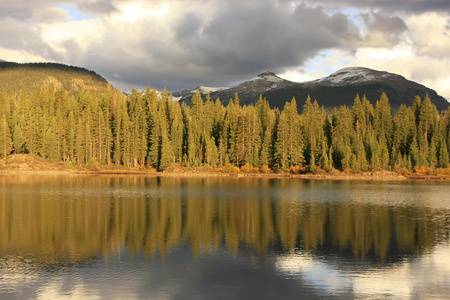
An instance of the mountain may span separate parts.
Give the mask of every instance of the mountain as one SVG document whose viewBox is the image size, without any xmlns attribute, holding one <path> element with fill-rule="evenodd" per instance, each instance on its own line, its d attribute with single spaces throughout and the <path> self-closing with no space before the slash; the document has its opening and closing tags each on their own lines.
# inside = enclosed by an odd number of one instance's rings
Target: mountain
<svg viewBox="0 0 450 300">
<path fill-rule="evenodd" d="M 256 103 L 260 95 L 264 95 L 272 91 L 276 91 L 296 86 L 296 83 L 283 79 L 268 71 L 265 71 L 252 80 L 246 81 L 234 87 L 228 88 L 216 88 L 208 87 L 208 90 L 214 90 L 209 92 L 210 95 L 213 100 L 219 98 L 224 105 L 228 104 L 230 99 L 235 97 L 236 92 L 239 97 L 241 105 L 247 105 Z M 191 99 L 197 89 L 202 95 L 206 95 L 208 92 L 200 88 L 195 89 L 188 89 L 178 92 L 172 94 L 175 99 L 180 98 L 181 101 L 191 105 Z"/>
<path fill-rule="evenodd" d="M 178 101 L 185 98 L 191 98 L 195 94 L 197 90 L 202 94 L 204 95 L 214 93 L 223 90 L 228 89 L 228 87 L 214 87 L 204 86 L 200 86 L 194 89 L 185 89 L 181 91 L 173 93 L 172 95 L 174 99 L 174 100 Z"/>
<path fill-rule="evenodd" d="M 94 72 L 83 68 L 55 63 L 27 63 L 21 64 L 13 62 L 8 62 L 0 60 L 0 91 L 5 90 L 9 93 L 14 92 L 19 93 L 23 86 L 30 93 L 38 86 L 50 84 L 57 88 L 62 87 L 72 95 L 77 94 L 81 89 L 88 90 L 94 90 L 101 93 L 107 90 L 109 84 L 105 78 Z"/>
<path fill-rule="evenodd" d="M 263 72 L 253 79 L 227 89 L 219 89 L 210 93 L 211 99 L 219 98 L 224 105 L 228 104 L 230 99 L 237 93 L 242 105 L 255 104 L 258 100 L 260 95 L 267 99 L 271 107 L 277 107 L 282 110 L 285 104 L 295 96 L 299 112 L 301 112 L 308 94 L 312 100 L 317 100 L 319 104 L 329 108 L 338 107 L 343 105 L 352 106 L 357 93 L 361 96 L 365 95 L 374 105 L 384 91 L 387 95 L 394 110 L 398 109 L 402 103 L 410 107 L 415 96 L 417 95 L 423 98 L 428 94 L 433 104 L 435 104 L 438 110 L 446 110 L 450 104 L 446 99 L 436 93 L 437 92 L 418 83 L 408 80 L 402 76 L 396 74 L 359 67 L 349 67 L 337 71 L 327 77 L 307 82 L 297 83 L 283 79 L 270 72 Z M 191 105 L 192 90 L 191 94 L 173 93 L 181 100 Z M 207 93 L 200 91 L 203 95 Z"/>
</svg>

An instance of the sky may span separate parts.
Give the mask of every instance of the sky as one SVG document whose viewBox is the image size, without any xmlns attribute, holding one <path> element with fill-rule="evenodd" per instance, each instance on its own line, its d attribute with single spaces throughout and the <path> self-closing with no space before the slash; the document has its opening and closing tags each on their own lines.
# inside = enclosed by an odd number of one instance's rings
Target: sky
<svg viewBox="0 0 450 300">
<path fill-rule="evenodd" d="M 0 0 L 0 60 L 19 62 L 56 62 L 83 67 L 97 72 L 118 88 L 144 90 L 147 86 L 160 90 L 165 87 L 172 92 L 201 85 L 216 86 L 231 86 L 254 77 L 265 70 L 271 71 L 286 79 L 301 82 L 324 77 L 344 67 L 359 66 L 396 73 L 434 89 L 445 98 L 450 99 L 450 0 L 314 0 L 297 1 L 283 0 L 166 0 L 139 1 L 129 0 Z"/>
</svg>

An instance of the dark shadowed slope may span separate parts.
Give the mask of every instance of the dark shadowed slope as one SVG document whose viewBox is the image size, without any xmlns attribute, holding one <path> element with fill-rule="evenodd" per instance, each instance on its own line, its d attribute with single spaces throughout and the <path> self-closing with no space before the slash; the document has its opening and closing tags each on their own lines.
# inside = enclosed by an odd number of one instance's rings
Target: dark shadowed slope
<svg viewBox="0 0 450 300">
<path fill-rule="evenodd" d="M 352 106 L 354 99 L 358 93 L 361 97 L 365 95 L 374 104 L 384 91 L 387 95 L 393 109 L 396 110 L 402 104 L 410 106 L 416 94 L 423 99 L 428 94 L 433 104 L 435 104 L 438 110 L 446 110 L 450 103 L 435 91 L 420 84 L 406 79 L 402 76 L 396 74 L 359 67 L 350 67 L 339 70 L 327 77 L 309 82 L 297 83 L 282 79 L 270 72 L 261 73 L 254 79 L 240 84 L 234 87 L 210 92 L 211 100 L 219 97 L 222 103 L 226 105 L 237 93 L 242 105 L 257 103 L 260 94 L 266 98 L 272 107 L 283 108 L 286 102 L 295 97 L 300 112 L 308 95 L 314 100 L 328 108 L 338 107 L 343 105 Z M 190 94 L 174 93 L 174 96 L 179 97 L 188 104 L 193 94 L 192 89 Z"/>
</svg>

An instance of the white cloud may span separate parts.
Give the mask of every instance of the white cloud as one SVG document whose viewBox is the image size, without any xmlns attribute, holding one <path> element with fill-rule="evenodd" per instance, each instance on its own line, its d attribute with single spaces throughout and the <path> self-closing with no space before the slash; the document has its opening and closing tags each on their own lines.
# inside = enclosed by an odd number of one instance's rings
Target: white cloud
<svg viewBox="0 0 450 300">
<path fill-rule="evenodd" d="M 0 48 L 0 58 L 7 61 L 18 62 L 43 62 L 47 61 L 46 59 L 39 55 L 33 54 L 23 50 L 18 50 L 1 47 Z"/>
<path fill-rule="evenodd" d="M 405 34 L 402 42 L 392 47 L 383 48 L 377 47 L 359 47 L 353 52 L 338 50 L 330 50 L 327 55 L 319 55 L 314 59 L 307 62 L 303 67 L 301 71 L 295 70 L 284 73 L 280 76 L 293 81 L 306 81 L 325 76 L 341 68 L 348 66 L 361 66 L 399 74 L 410 80 L 415 81 L 433 89 L 448 100 L 450 100 L 450 58 L 450 31 L 448 27 L 448 20 L 446 16 L 435 13 L 428 13 L 421 15 L 415 15 L 405 19 L 409 30 Z"/>
<path fill-rule="evenodd" d="M 33 12 L 33 17 L 34 21 L 40 23 L 44 23 L 61 22 L 68 21 L 70 18 L 70 14 L 65 10 L 62 8 L 55 7 L 51 8 L 43 8 L 35 9 Z"/>
<path fill-rule="evenodd" d="M 314 80 L 318 78 L 311 73 L 307 73 L 300 71 L 296 70 L 292 70 L 278 75 L 280 77 L 290 81 L 297 82 L 304 82 Z M 324 76 L 319 76 L 322 77 Z"/>
<path fill-rule="evenodd" d="M 134 23 L 138 21 L 149 17 L 154 18 L 161 20 L 162 18 L 166 16 L 169 11 L 171 5 L 168 3 L 160 3 L 156 2 L 137 2 L 123 3 L 118 6 L 119 11 L 116 14 L 115 18 L 120 22 L 130 23 Z"/>
<path fill-rule="evenodd" d="M 356 50 L 353 62 L 354 64 L 376 69 L 383 70 L 402 75 L 408 79 L 412 80 L 434 89 L 448 100 L 450 100 L 450 74 L 448 71 L 450 68 L 450 31 L 448 28 L 448 17 L 444 15 L 440 15 L 436 13 L 427 13 L 420 15 L 414 15 L 404 20 L 409 28 L 403 42 L 391 48 L 382 49 L 368 48 L 360 48 Z"/>
<path fill-rule="evenodd" d="M 443 288 L 448 286 L 450 279 L 448 275 L 450 256 L 449 258 L 450 248 L 448 244 L 442 244 L 437 246 L 431 253 L 424 254 L 420 257 L 413 260 L 405 260 L 394 265 L 388 268 L 376 268 L 364 270 L 362 269 L 357 272 L 349 272 L 345 270 L 341 270 L 336 266 L 331 265 L 319 260 L 312 256 L 307 256 L 301 253 L 297 253 L 291 254 L 277 258 L 276 266 L 278 270 L 294 278 L 302 279 L 306 279 L 314 288 L 327 294 L 335 295 L 345 291 L 352 290 L 358 298 L 371 298 L 375 299 L 384 298 L 388 295 L 389 298 L 416 298 L 417 295 L 432 295 L 436 292 L 435 287 Z M 442 292 L 437 290 L 438 294 Z"/>
<path fill-rule="evenodd" d="M 105 35 L 106 31 L 102 22 L 97 20 L 82 20 L 80 21 L 75 21 L 63 22 L 56 24 L 45 24 L 41 25 L 43 39 L 56 49 L 60 46 L 61 43 L 69 39 L 75 40 L 85 52 L 88 48 L 89 44 L 101 37 Z"/>
<path fill-rule="evenodd" d="M 450 39 L 449 16 L 435 13 L 428 13 L 420 15 L 413 15 L 407 19 L 408 25 L 410 29 L 409 33 L 416 49 L 419 55 L 424 55 L 437 58 L 450 58 Z"/>
<path fill-rule="evenodd" d="M 137 1 L 119 0 L 109 3 L 102 0 L 68 1 L 49 0 L 37 1 L 18 0 L 13 2 L 0 0 L 0 32 L 2 36 L 0 43 L 0 58 L 11 61 L 54 61 L 79 65 L 94 70 L 127 90 L 133 87 L 142 88 L 148 85 L 160 89 L 165 86 L 172 90 L 201 85 L 223 86 L 249 79 L 265 69 L 280 73 L 281 77 L 294 81 L 306 81 L 326 76 L 343 67 L 358 65 L 396 73 L 435 89 L 446 98 L 450 99 L 450 92 L 448 71 L 450 67 L 450 35 L 448 15 L 439 11 L 410 14 L 405 10 L 398 15 L 385 9 L 368 10 L 366 6 L 358 8 L 357 2 L 348 2 L 354 6 L 336 5 L 335 1 L 322 1 L 323 7 L 303 1 L 266 0 L 260 1 L 231 1 L 202 0 L 182 1 Z M 74 7 L 90 15 L 91 19 L 69 20 Z"/>
</svg>

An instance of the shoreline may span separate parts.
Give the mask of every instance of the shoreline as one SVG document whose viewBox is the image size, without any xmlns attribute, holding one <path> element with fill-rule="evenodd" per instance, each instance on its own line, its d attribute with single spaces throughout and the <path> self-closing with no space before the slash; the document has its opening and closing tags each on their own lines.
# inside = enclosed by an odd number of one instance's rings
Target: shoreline
<svg viewBox="0 0 450 300">
<path fill-rule="evenodd" d="M 6 169 L 0 170 L 0 176 L 6 176 L 10 175 L 15 176 L 76 176 L 85 175 L 100 176 L 104 175 L 109 176 L 134 176 L 157 177 L 165 177 L 204 178 L 268 178 L 303 179 L 312 180 L 316 180 L 365 181 L 435 181 L 450 182 L 450 176 L 439 175 L 411 174 L 402 175 L 392 171 L 382 171 L 358 173 L 342 173 L 302 174 L 278 173 L 225 173 L 203 172 L 158 172 L 152 171 L 122 170 L 92 171 L 87 170 L 53 169 L 46 170 Z"/>
<path fill-rule="evenodd" d="M 341 180 L 348 181 L 352 180 L 373 181 L 437 181 L 450 182 L 450 175 L 444 174 L 410 173 L 403 174 L 393 171 L 369 171 L 353 173 L 335 170 L 328 172 L 322 171 L 318 173 L 294 174 L 286 172 L 275 173 L 243 172 L 236 168 L 237 172 L 223 172 L 212 169 L 190 168 L 169 168 L 161 172 L 151 169 L 138 170 L 136 169 L 102 169 L 98 167 L 95 169 L 70 169 L 61 162 L 50 162 L 37 157 L 24 154 L 14 154 L 5 159 L 0 159 L 0 176 L 25 176 L 29 175 L 36 176 L 68 176 L 91 175 L 97 176 L 105 175 L 116 176 L 120 175 L 125 176 L 171 177 L 195 177 L 199 178 L 218 177 L 241 178 L 284 178 L 318 180 Z"/>
</svg>

